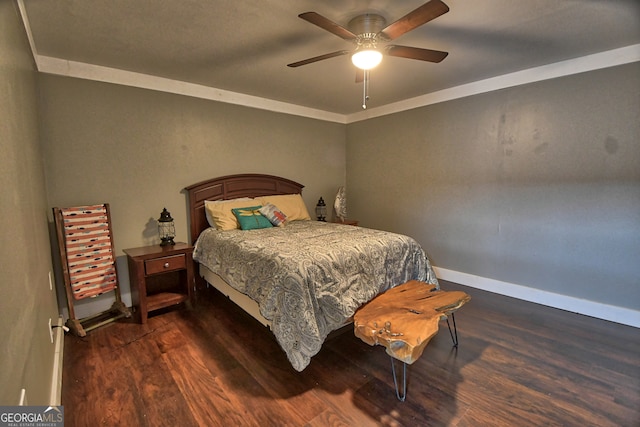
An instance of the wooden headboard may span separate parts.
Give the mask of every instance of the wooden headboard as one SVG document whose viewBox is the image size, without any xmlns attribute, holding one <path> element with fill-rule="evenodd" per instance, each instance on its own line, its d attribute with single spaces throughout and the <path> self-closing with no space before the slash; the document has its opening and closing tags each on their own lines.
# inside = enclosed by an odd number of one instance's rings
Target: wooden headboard
<svg viewBox="0 0 640 427">
<path fill-rule="evenodd" d="M 239 174 L 215 178 L 197 183 L 187 187 L 190 219 L 190 243 L 193 244 L 203 230 L 209 227 L 206 217 L 204 204 L 205 200 L 217 200 L 232 199 L 242 197 L 256 197 L 268 195 L 290 194 L 301 193 L 304 186 L 291 180 L 275 176 L 258 174 Z"/>
</svg>

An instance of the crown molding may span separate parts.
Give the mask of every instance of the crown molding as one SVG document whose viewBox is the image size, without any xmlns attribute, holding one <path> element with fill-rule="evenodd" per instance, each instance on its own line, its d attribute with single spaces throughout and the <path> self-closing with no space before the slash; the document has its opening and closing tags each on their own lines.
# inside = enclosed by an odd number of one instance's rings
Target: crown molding
<svg viewBox="0 0 640 427">
<path fill-rule="evenodd" d="M 450 88 L 352 114 L 346 116 L 346 123 L 352 123 L 443 102 L 512 87 L 586 72 L 640 61 L 640 44 L 629 46 L 573 59 L 511 73 Z"/>
<path fill-rule="evenodd" d="M 176 94 L 271 111 L 281 113 L 306 117 L 321 120 L 345 124 L 345 115 L 334 113 L 269 99 L 181 81 L 113 68 L 44 56 L 40 56 L 37 62 L 39 71 L 44 73 L 110 83 Z"/>
<path fill-rule="evenodd" d="M 39 69 L 38 64 L 38 56 L 30 25 L 24 4 L 24 0 L 17 0 L 17 5 L 20 13 L 31 50 L 34 61 L 37 69 Z"/>
</svg>

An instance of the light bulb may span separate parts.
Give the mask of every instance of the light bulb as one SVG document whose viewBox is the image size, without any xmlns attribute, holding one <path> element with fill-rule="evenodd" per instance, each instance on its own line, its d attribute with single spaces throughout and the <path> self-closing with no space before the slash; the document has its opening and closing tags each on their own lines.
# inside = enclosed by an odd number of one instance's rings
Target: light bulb
<svg viewBox="0 0 640 427">
<path fill-rule="evenodd" d="M 372 49 L 366 49 L 364 50 L 359 50 L 354 53 L 351 58 L 354 65 L 359 68 L 365 70 L 369 70 L 379 65 L 382 59 L 382 53 L 376 50 Z"/>
</svg>

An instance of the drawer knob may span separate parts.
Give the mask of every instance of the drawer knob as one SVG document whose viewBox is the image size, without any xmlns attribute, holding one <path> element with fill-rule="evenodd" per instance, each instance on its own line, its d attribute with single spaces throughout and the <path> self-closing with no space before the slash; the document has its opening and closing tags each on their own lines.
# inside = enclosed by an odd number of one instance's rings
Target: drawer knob
<svg viewBox="0 0 640 427">
<path fill-rule="evenodd" d="M 169 262 L 167 262 L 164 264 L 164 268 L 169 268 L 170 265 Z"/>
</svg>

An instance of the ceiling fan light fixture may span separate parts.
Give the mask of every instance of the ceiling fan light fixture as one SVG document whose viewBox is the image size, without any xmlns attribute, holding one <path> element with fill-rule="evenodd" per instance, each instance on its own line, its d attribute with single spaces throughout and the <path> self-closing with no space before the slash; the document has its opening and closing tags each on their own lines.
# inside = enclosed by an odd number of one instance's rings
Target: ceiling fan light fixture
<svg viewBox="0 0 640 427">
<path fill-rule="evenodd" d="M 374 68 L 379 65 L 382 59 L 382 53 L 375 49 L 371 48 L 366 48 L 361 50 L 357 50 L 351 57 L 353 64 L 357 67 L 363 70 L 369 70 Z"/>
</svg>

